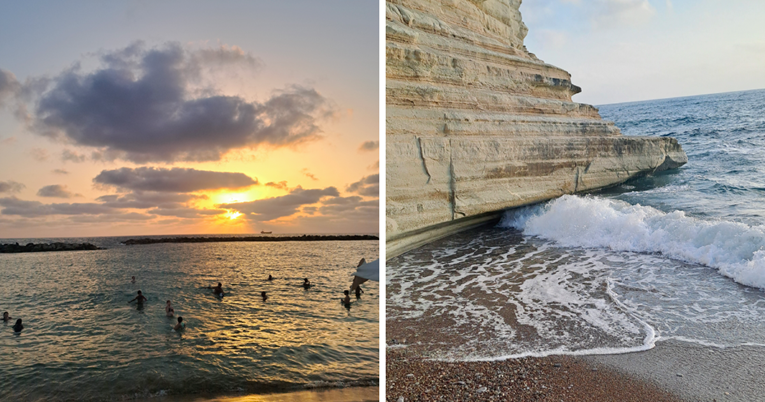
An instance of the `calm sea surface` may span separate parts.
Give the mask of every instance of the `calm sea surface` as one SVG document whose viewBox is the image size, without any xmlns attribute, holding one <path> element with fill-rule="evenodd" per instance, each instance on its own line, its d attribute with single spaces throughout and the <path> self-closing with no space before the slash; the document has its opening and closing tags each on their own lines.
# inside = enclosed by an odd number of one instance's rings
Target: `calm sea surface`
<svg viewBox="0 0 765 402">
<path fill-rule="evenodd" d="M 645 350 L 664 340 L 673 339 L 717 347 L 748 345 L 765 348 L 765 126 L 765 90 L 601 106 L 602 118 L 614 121 L 625 135 L 677 137 L 690 161 L 680 169 L 637 180 L 588 196 L 565 196 L 544 204 L 506 212 L 498 226 L 461 233 L 393 259 L 387 264 L 388 320 L 401 323 L 426 317 L 444 317 L 450 324 L 433 337 L 453 340 L 429 348 L 434 357 L 464 360 L 558 353 L 589 354 Z"/>
<path fill-rule="evenodd" d="M 356 385 L 377 385 L 379 374 L 379 295 L 377 282 L 366 282 L 363 296 L 346 309 L 339 300 L 350 286 L 357 262 L 363 257 L 370 261 L 378 258 L 378 241 L 360 241 L 164 244 L 125 246 L 118 243 L 126 237 L 61 239 L 2 239 L 0 243 L 54 241 L 89 242 L 108 249 L 95 251 L 0 254 L 0 312 L 7 310 L 14 319 L 22 318 L 25 329 L 16 335 L 9 324 L 0 323 L 0 400 L 124 400 L 165 396 L 190 396 L 228 395 Z M 182 316 L 188 327 L 180 333 L 171 330 L 177 319 L 165 317 L 165 300 L 171 300 L 177 316 Z M 139 288 L 148 299 L 141 308 L 129 303 Z M 222 281 L 225 297 L 217 298 L 206 287 Z M 306 276 L 315 286 L 306 291 L 300 285 Z M 262 301 L 261 292 L 266 291 L 270 299 Z M 271 274 L 276 279 L 270 282 L 265 279 Z"/>
</svg>

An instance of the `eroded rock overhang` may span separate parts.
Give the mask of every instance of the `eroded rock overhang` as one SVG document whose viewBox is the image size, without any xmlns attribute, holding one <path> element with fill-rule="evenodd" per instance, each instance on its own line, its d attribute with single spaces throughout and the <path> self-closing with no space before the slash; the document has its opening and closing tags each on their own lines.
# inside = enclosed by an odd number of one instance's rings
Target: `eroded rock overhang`
<svg viewBox="0 0 765 402">
<path fill-rule="evenodd" d="M 614 124 L 602 120 L 595 107 L 570 101 L 580 90 L 565 71 L 540 61 L 522 45 L 527 30 L 521 19 L 518 0 L 392 0 L 387 2 L 386 45 L 386 253 L 389 258 L 438 238 L 496 219 L 502 210 L 536 203 L 567 194 L 584 192 L 615 185 L 635 177 L 681 166 L 688 160 L 680 145 L 673 138 L 623 136 Z"/>
</svg>

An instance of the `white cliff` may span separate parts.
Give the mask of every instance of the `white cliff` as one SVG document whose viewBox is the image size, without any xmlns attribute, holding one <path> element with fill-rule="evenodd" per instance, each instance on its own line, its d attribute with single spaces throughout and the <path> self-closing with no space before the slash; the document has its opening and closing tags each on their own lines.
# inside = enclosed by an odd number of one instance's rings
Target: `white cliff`
<svg viewBox="0 0 765 402">
<path fill-rule="evenodd" d="M 443 236 L 496 218 L 501 210 L 543 201 L 566 194 L 588 191 L 621 183 L 634 177 L 680 166 L 688 161 L 675 138 L 625 137 L 614 124 L 602 120 L 595 107 L 572 102 L 571 97 L 581 89 L 572 84 L 566 71 L 540 61 L 523 46 L 527 29 L 521 20 L 519 0 L 388 0 L 386 16 L 386 94 L 387 100 L 386 193 L 387 258 L 391 257 Z"/>
</svg>

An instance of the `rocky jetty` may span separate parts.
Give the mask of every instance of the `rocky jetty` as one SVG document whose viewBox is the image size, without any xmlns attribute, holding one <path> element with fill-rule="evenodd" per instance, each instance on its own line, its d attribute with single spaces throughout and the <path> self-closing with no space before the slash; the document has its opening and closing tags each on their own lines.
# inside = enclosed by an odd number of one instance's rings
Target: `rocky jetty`
<svg viewBox="0 0 765 402">
<path fill-rule="evenodd" d="M 158 238 L 149 238 L 131 239 L 121 242 L 126 245 L 139 245 L 163 243 L 198 243 L 221 242 L 269 242 L 292 241 L 358 241 L 379 240 L 378 236 L 368 235 L 303 235 L 301 236 L 259 236 L 237 237 L 180 237 Z"/>
<path fill-rule="evenodd" d="M 29 243 L 25 245 L 19 245 L 18 243 L 12 244 L 0 244 L 0 253 L 16 253 L 39 252 L 64 251 L 95 250 L 100 250 L 102 249 L 90 243 L 67 243 L 56 242 L 52 243 Z"/>
<path fill-rule="evenodd" d="M 388 258 L 459 230 L 469 228 L 496 218 L 502 210 L 544 201 L 566 194 L 585 192 L 621 183 L 636 177 L 678 167 L 688 161 L 679 143 L 673 138 L 624 136 L 613 123 L 602 120 L 596 107 L 572 102 L 572 96 L 580 91 L 566 71 L 545 63 L 526 50 L 523 41 L 527 32 L 519 10 L 521 0 L 388 0 L 386 15 L 386 225 Z"/>
</svg>

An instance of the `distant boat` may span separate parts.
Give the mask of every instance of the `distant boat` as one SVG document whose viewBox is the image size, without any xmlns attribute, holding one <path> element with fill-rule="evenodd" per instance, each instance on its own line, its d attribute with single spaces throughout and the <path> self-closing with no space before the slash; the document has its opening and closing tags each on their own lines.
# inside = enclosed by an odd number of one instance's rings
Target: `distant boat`
<svg viewBox="0 0 765 402">
<path fill-rule="evenodd" d="M 261 231 L 261 234 L 272 234 L 272 231 Z"/>
</svg>

